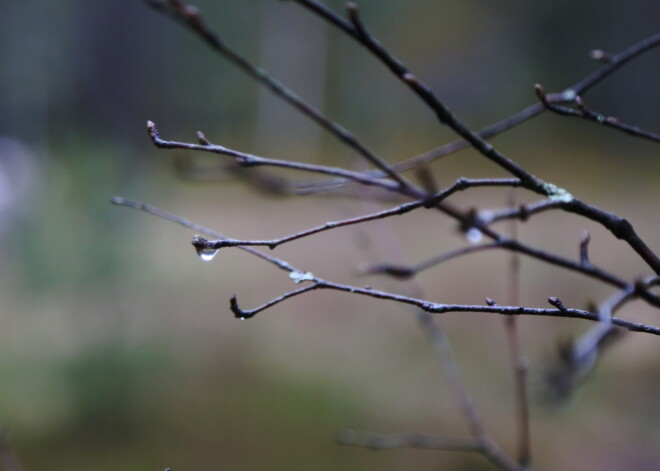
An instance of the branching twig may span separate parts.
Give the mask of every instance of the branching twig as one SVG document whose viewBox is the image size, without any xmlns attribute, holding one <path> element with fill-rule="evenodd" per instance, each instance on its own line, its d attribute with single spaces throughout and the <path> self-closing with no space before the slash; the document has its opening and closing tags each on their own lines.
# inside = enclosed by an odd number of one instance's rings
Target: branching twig
<svg viewBox="0 0 660 471">
<path fill-rule="evenodd" d="M 660 284 L 660 258 L 639 236 L 627 220 L 584 202 L 562 188 L 543 180 L 494 148 L 486 139 L 526 121 L 546 109 L 557 113 L 596 121 L 634 135 L 660 142 L 660 136 L 603 116 L 589 109 L 579 96 L 627 62 L 660 43 L 659 33 L 616 55 L 601 53 L 594 55 L 605 64 L 561 93 L 547 94 L 537 85 L 540 102 L 479 132 L 474 132 L 454 114 L 444 102 L 371 34 L 361 20 L 357 4 L 348 3 L 346 19 L 316 0 L 295 0 L 345 32 L 378 59 L 434 112 L 440 122 L 458 134 L 462 139 L 425 154 L 391 165 L 367 147 L 341 125 L 332 121 L 289 89 L 229 47 L 224 40 L 208 27 L 197 9 L 177 0 L 145 0 L 148 4 L 182 22 L 214 50 L 364 157 L 376 169 L 362 172 L 333 167 L 261 157 L 216 145 L 200 132 L 195 143 L 162 140 L 153 121 L 147 124 L 152 143 L 161 148 L 195 150 L 231 156 L 241 167 L 270 166 L 328 176 L 333 179 L 308 185 L 310 190 L 339 188 L 348 181 L 396 194 L 412 201 L 378 212 L 327 223 L 276 239 L 264 240 L 246 240 L 230 239 L 216 232 L 150 206 L 118 197 L 110 200 L 115 204 L 142 210 L 217 239 L 211 240 L 195 235 L 192 242 L 201 257 L 210 260 L 220 248 L 235 246 L 267 261 L 288 273 L 293 282 L 306 285 L 286 292 L 253 309 L 242 309 L 235 295 L 231 297 L 230 308 L 236 317 L 246 319 L 291 298 L 320 289 L 352 293 L 415 307 L 421 325 L 445 365 L 445 375 L 470 429 L 471 439 L 456 439 L 424 434 L 377 434 L 347 431 L 342 436 L 342 443 L 379 449 L 406 447 L 478 452 L 502 469 L 520 471 L 529 469 L 531 455 L 528 400 L 526 386 L 526 363 L 522 354 L 516 320 L 519 315 L 547 316 L 589 320 L 598 323 L 570 347 L 563 371 L 556 377 L 571 387 L 590 370 L 605 342 L 617 326 L 632 331 L 660 335 L 660 328 L 614 317 L 614 313 L 627 302 L 639 299 L 660 308 L 660 297 L 650 289 Z M 474 230 L 488 238 L 491 242 L 449 251 L 413 266 L 378 264 L 365 270 L 370 274 L 382 273 L 401 278 L 410 278 L 422 270 L 460 256 L 492 249 L 511 251 L 511 293 L 504 307 L 487 298 L 485 305 L 453 304 L 427 301 L 420 291 L 407 291 L 407 295 L 329 281 L 257 250 L 251 246 L 264 246 L 273 249 L 280 245 L 333 229 L 401 215 L 421 208 L 438 209 L 453 218 L 463 231 Z M 512 363 L 515 371 L 518 424 L 518 456 L 516 461 L 501 450 L 486 432 L 462 380 L 445 336 L 432 315 L 452 312 L 501 314 L 505 316 Z M 541 212 L 559 209 L 595 221 L 606 228 L 617 238 L 626 241 L 657 275 L 630 282 L 593 264 L 588 253 L 589 236 L 586 232 L 580 243 L 579 260 L 572 260 L 521 242 L 516 231 L 506 237 L 493 229 L 492 224 L 501 220 L 524 221 Z M 568 307 L 556 297 L 547 298 L 552 308 L 524 307 L 519 300 L 519 254 L 593 278 L 616 288 L 616 292 L 592 312 Z M 514 178 L 486 179 L 459 178 L 453 185 L 438 191 L 428 173 L 423 175 L 425 182 L 420 189 L 402 177 L 400 172 L 419 166 L 470 145 L 483 156 L 511 174 Z M 541 201 L 499 210 L 460 210 L 446 204 L 445 200 L 456 192 L 483 186 L 520 187 L 545 197 Z"/>
<path fill-rule="evenodd" d="M 442 201 L 457 192 L 477 187 L 505 186 L 516 187 L 520 182 L 516 179 L 475 179 L 459 178 L 453 185 L 426 199 L 404 204 L 390 209 L 367 215 L 343 220 L 336 222 L 326 222 L 325 224 L 277 239 L 269 240 L 243 240 L 225 239 L 217 241 L 204 241 L 192 244 L 198 247 L 213 249 L 235 246 L 266 246 L 272 249 L 282 244 L 322 232 L 333 229 L 385 218 L 397 215 L 402 215 L 417 209 L 425 207 L 434 207 Z"/>
<path fill-rule="evenodd" d="M 582 95 L 627 63 L 660 44 L 660 32 L 647 38 L 614 55 L 601 53 L 595 60 L 607 56 L 607 61 L 598 69 L 559 93 L 548 94 L 548 99 L 554 103 L 559 103 L 573 100 L 578 95 Z M 488 139 L 508 130 L 540 114 L 545 108 L 540 102 L 531 105 L 514 115 L 481 130 L 478 134 L 482 139 Z M 471 144 L 467 139 L 450 143 L 400 163 L 393 165 L 393 169 L 400 172 L 425 165 L 439 158 L 470 146 Z M 294 0 L 297 2 L 357 39 L 357 34 L 351 23 L 316 0 Z"/>
<path fill-rule="evenodd" d="M 196 232 L 220 239 L 225 238 L 222 234 L 218 232 L 200 225 L 181 217 L 169 213 L 147 204 L 131 200 L 123 197 L 113 196 L 110 200 L 111 204 L 130 208 L 145 212 L 190 229 Z M 238 248 L 264 260 L 287 272 L 296 272 L 297 270 L 288 263 L 284 261 L 266 254 L 254 248 L 239 246 Z"/>
<path fill-rule="evenodd" d="M 157 147 L 167 149 L 181 149 L 207 152 L 234 157 L 237 164 L 244 167 L 269 166 L 327 175 L 338 176 L 367 185 L 374 185 L 392 191 L 398 191 L 400 187 L 390 181 L 379 178 L 373 178 L 361 173 L 328 166 L 306 164 L 301 162 L 280 160 L 261 157 L 213 144 L 205 138 L 198 144 L 164 140 L 160 136 L 159 130 L 153 121 L 147 121 L 147 131 L 152 141 Z"/>
<path fill-rule="evenodd" d="M 383 434 L 348 430 L 344 430 L 341 435 L 339 440 L 341 444 L 346 445 L 370 448 L 376 450 L 405 448 L 468 452 L 476 452 L 482 454 L 501 469 L 513 471 L 525 471 L 525 467 L 520 465 L 503 452 L 490 440 L 479 442 L 468 439 L 449 438 L 437 435 L 414 433 Z"/>
<path fill-rule="evenodd" d="M 324 129 L 328 131 L 348 147 L 356 151 L 398 184 L 401 189 L 413 188 L 411 184 L 395 171 L 380 157 L 368 148 L 349 131 L 339 124 L 326 117 L 319 111 L 273 77 L 265 70 L 252 64 L 243 56 L 235 51 L 218 35 L 208 28 L 197 8 L 187 5 L 179 0 L 168 0 L 168 2 L 156 0 L 145 0 L 148 4 L 157 10 L 168 14 L 183 23 L 207 43 L 210 47 L 243 71 L 250 77 L 266 86 L 276 95 L 301 112 Z"/>
<path fill-rule="evenodd" d="M 619 332 L 613 326 L 613 314 L 625 304 L 634 298 L 636 289 L 647 289 L 660 283 L 660 277 L 652 277 L 638 282 L 635 287 L 628 288 L 614 294 L 604 301 L 598 308 L 599 324 L 592 327 L 580 338 L 571 343 L 564 353 L 561 368 L 554 373 L 555 382 L 560 378 L 559 384 L 563 386 L 565 390 L 559 395 L 565 395 L 591 372 L 602 354 L 604 348 Z"/>
<path fill-rule="evenodd" d="M 660 135 L 642 129 L 622 122 L 617 118 L 600 114 L 589 109 L 578 94 L 573 101 L 575 104 L 576 108 L 558 105 L 549 101 L 546 94 L 541 85 L 536 84 L 536 93 L 545 108 L 559 115 L 573 117 L 581 118 L 595 122 L 604 126 L 613 128 L 628 134 L 660 143 Z"/>
<path fill-rule="evenodd" d="M 494 306 L 460 305 L 433 303 L 427 301 L 371 289 L 333 283 L 314 277 L 314 289 L 330 289 L 400 302 L 416 306 L 429 313 L 474 312 L 494 313 L 506 315 L 536 315 L 543 316 L 564 317 L 597 321 L 598 315 L 590 312 L 576 309 L 553 309 L 531 308 L 508 306 Z M 152 206 L 119 197 L 112 197 L 110 203 L 140 210 L 205 234 L 222 239 L 222 234 L 161 210 Z M 295 268 L 288 263 L 270 256 L 250 247 L 239 246 L 239 248 L 263 259 L 290 273 L 309 273 Z M 616 318 L 612 318 L 613 324 L 627 329 L 631 331 L 648 333 L 660 335 L 660 328 Z M 250 317 L 261 311 L 263 307 L 251 311 L 240 309 L 236 298 L 232 298 L 232 308 L 240 311 L 243 317 Z M 296 290 L 294 295 L 287 295 L 281 300 L 312 290 L 310 288 Z M 643 292 L 649 287 L 658 283 L 654 281 L 645 285 Z"/>
<path fill-rule="evenodd" d="M 562 209 L 579 214 L 600 223 L 611 231 L 615 237 L 626 241 L 659 276 L 660 274 L 660 259 L 644 242 L 637 234 L 631 224 L 624 219 L 583 202 L 565 190 L 542 180 L 526 170 L 496 150 L 493 146 L 471 130 L 450 111 L 448 107 L 437 98 L 433 91 L 408 70 L 405 65 L 380 44 L 367 30 L 360 20 L 357 5 L 350 2 L 347 6 L 349 21 L 343 18 L 315 0 L 296 0 L 341 29 L 354 38 L 387 66 L 392 73 L 409 86 L 436 115 L 440 122 L 448 126 L 467 141 L 478 152 L 521 180 L 523 187 L 562 203 Z M 564 101 L 573 100 L 578 93 L 587 89 L 616 69 L 611 63 L 579 82 L 575 88 L 565 91 L 560 98 Z M 616 64 L 622 64 L 636 55 L 660 42 L 660 34 L 630 49 Z"/>
<path fill-rule="evenodd" d="M 362 295 L 379 299 L 388 300 L 415 306 L 427 312 L 435 314 L 443 314 L 453 312 L 491 313 L 512 316 L 524 315 L 558 317 L 588 320 L 600 322 L 599 314 L 583 310 L 571 308 L 555 309 L 533 308 L 518 306 L 481 305 L 449 304 L 431 302 L 426 300 L 378 290 L 331 282 L 315 276 L 310 280 L 314 282 L 315 289 L 326 289 Z M 656 335 L 660 335 L 660 327 L 643 324 L 612 317 L 612 324 L 634 332 L 642 332 Z M 232 306 L 240 310 L 244 317 L 250 317 L 262 310 L 263 306 L 254 310 L 241 310 L 235 297 L 232 302 Z M 293 296 L 300 294 L 307 291 L 295 290 Z M 291 297 L 287 293 L 286 298 Z"/>
</svg>

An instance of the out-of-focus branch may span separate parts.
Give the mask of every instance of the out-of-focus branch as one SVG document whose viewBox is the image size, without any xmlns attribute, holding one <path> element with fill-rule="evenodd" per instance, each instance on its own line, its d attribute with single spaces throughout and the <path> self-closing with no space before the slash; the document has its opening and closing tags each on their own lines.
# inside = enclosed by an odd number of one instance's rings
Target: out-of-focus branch
<svg viewBox="0 0 660 471">
<path fill-rule="evenodd" d="M 22 471 L 22 467 L 12 445 L 11 444 L 9 435 L 5 430 L 0 430 L 0 462 L 4 471 Z"/>
<path fill-rule="evenodd" d="M 382 274 L 397 278 L 404 279 L 411 278 L 420 272 L 461 256 L 473 253 L 500 248 L 499 244 L 495 242 L 487 244 L 468 246 L 446 252 L 435 257 L 430 258 L 417 264 L 410 266 L 381 263 L 369 266 L 362 269 L 360 273 L 366 275 L 377 275 Z"/>
<path fill-rule="evenodd" d="M 660 284 L 660 277 L 650 277 L 636 282 L 636 286 L 616 292 L 597 307 L 599 323 L 588 330 L 579 338 L 573 341 L 560 344 L 560 364 L 545 376 L 549 387 L 548 396 L 553 399 L 562 399 L 567 396 L 592 372 L 607 346 L 620 335 L 621 331 L 616 329 L 612 315 L 625 304 L 635 298 L 635 290 L 642 289 L 647 290 Z M 562 303 L 554 298 L 553 304 L 563 309 Z"/>
<path fill-rule="evenodd" d="M 110 198 L 110 203 L 119 206 L 126 207 L 147 213 L 200 233 L 219 239 L 226 238 L 221 233 L 195 223 L 187 219 L 172 214 L 150 205 L 118 196 L 114 196 Z M 252 247 L 238 246 L 239 249 L 258 257 L 266 261 L 287 272 L 296 272 L 297 270 L 288 263 L 280 259 L 270 256 Z"/>
<path fill-rule="evenodd" d="M 515 469 L 515 463 L 511 457 L 504 452 L 490 436 L 481 418 L 476 404 L 463 380 L 459 365 L 456 360 L 449 338 L 440 323 L 440 319 L 416 307 L 414 310 L 418 325 L 429 341 L 434 352 L 440 361 L 442 375 L 458 408 L 466 423 L 474 444 L 478 446 L 476 452 L 480 453 L 494 464 L 506 470 Z M 406 257 L 402 250 L 401 245 L 391 233 L 379 231 L 377 235 L 389 234 L 386 254 L 404 261 Z M 408 279 L 403 288 L 408 295 L 419 298 L 424 297 L 421 287 L 412 279 Z M 428 172 L 419 176 L 423 187 L 428 193 L 438 193 L 437 184 Z"/>
<path fill-rule="evenodd" d="M 452 438 L 436 435 L 416 433 L 397 433 L 387 434 L 348 430 L 343 430 L 339 438 L 339 444 L 369 448 L 376 450 L 403 448 L 434 449 L 448 451 L 456 451 L 481 452 L 481 447 L 475 441 L 470 439 Z"/>
<path fill-rule="evenodd" d="M 531 461 L 531 438 L 530 421 L 529 400 L 527 382 L 528 362 L 523 353 L 520 341 L 520 334 L 517 317 L 512 316 L 505 319 L 505 326 L 508 342 L 511 366 L 514 376 L 514 395 L 517 415 L 518 461 L 522 467 L 529 468 Z M 509 259 L 509 292 L 507 301 L 509 305 L 520 305 L 521 276 L 520 257 L 514 252 Z M 518 223 L 513 218 L 510 222 L 510 234 L 512 238 L 518 239 Z M 510 198 L 510 205 L 515 206 L 515 197 L 511 191 Z"/>
<path fill-rule="evenodd" d="M 383 434 L 349 430 L 344 430 L 341 435 L 339 440 L 341 444 L 368 448 L 376 450 L 405 448 L 420 449 L 428 449 L 448 451 L 471 452 L 481 453 L 500 469 L 510 471 L 526 471 L 526 467 L 520 465 L 514 460 L 503 452 L 499 447 L 489 440 L 481 442 L 469 439 L 450 438 L 437 435 L 414 433 L 405 433 Z"/>
</svg>

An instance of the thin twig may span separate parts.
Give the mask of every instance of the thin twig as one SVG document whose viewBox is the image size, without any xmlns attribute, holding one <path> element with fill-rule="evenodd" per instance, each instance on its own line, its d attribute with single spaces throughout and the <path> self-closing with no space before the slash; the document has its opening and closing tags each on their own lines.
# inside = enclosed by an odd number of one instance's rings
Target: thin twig
<svg viewBox="0 0 660 471">
<path fill-rule="evenodd" d="M 612 128 L 628 134 L 660 143 L 660 135 L 625 123 L 617 118 L 610 116 L 606 116 L 589 109 L 579 95 L 575 97 L 574 102 L 577 108 L 573 108 L 556 104 L 549 101 L 541 85 L 536 84 L 536 93 L 544 107 L 554 113 L 564 116 L 580 118 L 595 122 L 604 126 Z"/>
<path fill-rule="evenodd" d="M 412 433 L 382 434 L 349 430 L 345 430 L 340 437 L 340 444 L 370 448 L 376 450 L 404 448 L 467 452 L 474 452 L 481 453 L 501 469 L 512 471 L 521 471 L 525 469 L 504 453 L 492 442 L 488 440 L 481 443 L 468 439 L 458 439 L 429 434 Z"/>
<path fill-rule="evenodd" d="M 473 439 L 450 438 L 437 435 L 414 433 L 397 433 L 387 434 L 348 430 L 343 430 L 339 438 L 340 444 L 361 447 L 370 448 L 376 450 L 404 448 L 431 449 L 449 451 L 482 452 L 481 448 Z"/>
<path fill-rule="evenodd" d="M 235 246 L 266 246 L 272 249 L 282 244 L 322 232 L 333 229 L 385 218 L 397 215 L 402 215 L 417 209 L 434 206 L 455 193 L 476 187 L 509 186 L 517 186 L 520 182 L 516 179 L 475 179 L 459 178 L 453 185 L 426 199 L 403 204 L 390 209 L 366 215 L 334 222 L 326 222 L 325 224 L 277 239 L 269 240 L 245 240 L 225 239 L 217 241 L 206 241 L 200 242 L 199 247 L 214 249 Z"/>
<path fill-rule="evenodd" d="M 391 72 L 406 84 L 435 113 L 439 121 L 450 128 L 468 142 L 480 153 L 522 181 L 524 187 L 550 197 L 552 193 L 547 184 L 499 152 L 489 143 L 470 130 L 464 123 L 457 118 L 449 108 L 436 97 L 432 90 L 408 70 L 406 66 L 379 43 L 369 32 L 361 21 L 357 5 L 353 3 L 347 3 L 347 10 L 353 37 L 367 48 L 387 66 Z"/>
<path fill-rule="evenodd" d="M 114 196 L 110 198 L 110 203 L 112 204 L 142 211 L 160 218 L 177 224 L 197 232 L 219 239 L 226 238 L 223 234 L 195 223 L 187 219 L 172 214 L 150 205 L 118 196 Z M 251 247 L 238 246 L 239 249 L 258 257 L 274 265 L 279 268 L 288 272 L 297 272 L 297 270 L 288 263 L 280 259 L 271 256 Z"/>
<path fill-rule="evenodd" d="M 613 55 L 600 52 L 596 59 L 607 56 L 607 60 L 601 67 L 567 88 L 563 92 L 547 94 L 548 100 L 554 103 L 569 101 L 578 95 L 582 95 L 627 63 L 660 44 L 660 32 L 634 44 L 618 54 Z M 515 114 L 480 130 L 477 134 L 484 139 L 494 137 L 519 125 L 542 113 L 547 108 L 541 103 L 534 103 Z M 402 172 L 428 164 L 442 157 L 446 156 L 470 146 L 469 142 L 465 140 L 457 140 L 393 165 L 392 167 L 395 171 Z M 341 24 L 342 18 L 331 11 L 317 2 L 306 0 L 295 0 L 299 3 L 325 18 L 350 34 L 344 27 L 349 23 Z M 377 177 L 378 173 L 374 172 L 372 176 Z M 316 184 L 322 186 L 321 181 Z"/>
<path fill-rule="evenodd" d="M 312 281 L 316 284 L 314 289 L 326 289 L 355 294 L 412 305 L 432 314 L 442 314 L 454 312 L 490 313 L 510 316 L 525 315 L 568 318 L 588 320 L 596 322 L 600 320 L 597 313 L 571 308 L 558 309 L 532 308 L 520 306 L 476 305 L 454 304 L 435 303 L 426 300 L 378 290 L 331 282 L 315 276 Z M 612 317 L 612 324 L 634 332 L 642 332 L 660 336 L 660 327 L 639 323 Z M 263 309 L 257 308 L 253 310 L 245 310 L 240 307 L 237 301 L 234 297 L 232 303 L 247 319 Z M 303 294 L 297 291 L 295 295 Z"/>
<path fill-rule="evenodd" d="M 165 140 L 161 138 L 156 124 L 152 121 L 147 121 L 147 130 L 150 138 L 156 147 L 167 149 L 181 149 L 208 152 L 233 157 L 239 165 L 244 167 L 269 166 L 327 175 L 338 176 L 367 185 L 374 185 L 392 191 L 399 191 L 398 185 L 382 178 L 373 178 L 361 173 L 328 166 L 307 164 L 301 162 L 280 160 L 262 157 L 242 152 L 214 144 L 207 140 L 199 144 Z"/>
<path fill-rule="evenodd" d="M 409 266 L 380 263 L 364 268 L 361 273 L 367 275 L 383 274 L 398 278 L 410 278 L 422 271 L 461 256 L 473 253 L 500 248 L 499 244 L 492 242 L 492 243 L 468 246 L 446 252 L 423 261 L 415 265 Z"/>
<path fill-rule="evenodd" d="M 589 257 L 589 245 L 591 238 L 589 232 L 585 230 L 582 238 L 580 244 L 580 263 L 584 266 L 590 266 L 591 264 Z"/>
</svg>

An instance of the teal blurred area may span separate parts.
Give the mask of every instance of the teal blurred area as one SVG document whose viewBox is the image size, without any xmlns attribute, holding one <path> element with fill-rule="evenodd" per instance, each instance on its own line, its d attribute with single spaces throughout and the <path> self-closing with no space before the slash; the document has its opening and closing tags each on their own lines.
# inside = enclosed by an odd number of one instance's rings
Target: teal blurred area
<svg viewBox="0 0 660 471">
<path fill-rule="evenodd" d="M 184 470 L 493 469 L 479 456 L 415 451 L 370 452 L 336 445 L 341 428 L 467 435 L 467 430 L 411 311 L 384 302 L 330 293 L 314 293 L 285 302 L 247 322 L 233 319 L 228 300 L 235 293 L 244 306 L 256 306 L 292 288 L 286 274 L 235 250 L 223 250 L 212 263 L 201 263 L 190 245 L 192 231 L 144 214 L 109 205 L 108 197 L 117 194 L 149 203 L 235 238 L 272 239 L 319 224 L 382 209 L 379 204 L 334 198 L 290 198 L 257 191 L 225 167 L 229 160 L 154 148 L 146 135 L 145 121 L 156 121 L 164 138 L 193 142 L 199 129 L 213 142 L 258 155 L 362 169 L 359 158 L 212 52 L 190 32 L 135 0 L 4 0 L 0 13 L 0 421 L 25 471 Z M 475 130 L 512 114 L 535 101 L 534 83 L 558 92 L 595 69 L 589 50 L 620 51 L 657 31 L 657 1 L 497 1 L 367 0 L 360 2 L 362 18 L 371 31 Z M 214 1 L 197 1 L 206 21 L 227 42 L 353 132 L 390 162 L 401 161 L 455 139 L 410 92 L 361 48 L 290 0 Z M 656 469 L 660 461 L 658 339 L 626 334 L 605 357 L 591 379 L 568 404 L 553 407 L 535 400 L 531 419 L 537 469 Z M 660 147 L 591 123 L 545 114 L 493 140 L 494 145 L 527 169 L 598 206 L 628 217 L 652 248 L 659 250 Z M 412 263 L 465 244 L 451 221 L 415 213 L 400 218 L 326 233 L 277 248 L 275 255 L 331 280 L 401 291 L 401 286 L 386 280 L 357 278 L 356 265 L 398 259 L 396 245 Z M 499 317 L 451 315 L 442 320 L 487 427 L 506 450 L 515 450 L 514 405 L 504 329 Z M 592 109 L 652 131 L 660 131 L 660 49 L 645 54 L 590 91 L 584 99 Z M 650 273 L 631 251 L 595 225 L 565 214 L 545 214 L 519 228 L 523 241 L 575 258 L 583 229 L 592 231 L 592 260 L 631 279 Z M 419 280 L 430 300 L 468 304 L 507 297 L 506 254 L 490 253 L 452 262 L 424 273 Z M 578 308 L 611 294 L 606 286 L 523 259 L 522 304 L 541 307 L 550 295 Z M 531 362 L 531 381 L 535 392 L 559 340 L 585 332 L 587 324 L 555 320 L 521 319 L 522 342 Z M 469 149 L 429 166 L 439 185 L 449 185 L 457 176 L 498 176 L 502 173 Z M 504 206 L 509 198 L 500 191 L 479 190 L 455 198 L 458 205 Z M 657 325 L 657 313 L 640 303 L 623 309 L 621 316 Z M 308 175 L 274 172 L 278 176 L 304 181 Z M 341 13 L 344 3 L 332 0 L 326 4 Z"/>
</svg>

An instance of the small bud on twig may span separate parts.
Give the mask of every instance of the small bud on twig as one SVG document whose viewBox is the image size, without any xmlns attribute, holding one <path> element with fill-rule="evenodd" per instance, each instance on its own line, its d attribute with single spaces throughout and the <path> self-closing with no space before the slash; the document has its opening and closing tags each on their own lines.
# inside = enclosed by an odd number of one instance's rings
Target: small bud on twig
<svg viewBox="0 0 660 471">
<path fill-rule="evenodd" d="M 210 145 L 210 143 L 202 131 L 197 131 L 197 138 L 199 143 L 206 146 Z"/>
<path fill-rule="evenodd" d="M 612 62 L 612 58 L 611 54 L 599 49 L 598 49 L 590 51 L 590 55 L 591 59 L 601 62 L 606 63 Z"/>
<path fill-rule="evenodd" d="M 590 266 L 591 264 L 589 258 L 588 248 L 590 241 L 590 236 L 589 232 L 585 230 L 580 244 L 580 260 L 582 266 Z"/>
<path fill-rule="evenodd" d="M 548 297 L 548 302 L 559 310 L 563 312 L 566 312 L 567 310 L 563 303 L 559 298 L 555 297 Z"/>
</svg>

